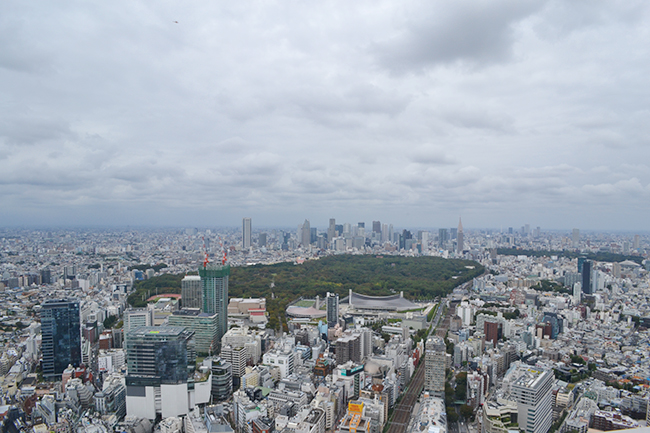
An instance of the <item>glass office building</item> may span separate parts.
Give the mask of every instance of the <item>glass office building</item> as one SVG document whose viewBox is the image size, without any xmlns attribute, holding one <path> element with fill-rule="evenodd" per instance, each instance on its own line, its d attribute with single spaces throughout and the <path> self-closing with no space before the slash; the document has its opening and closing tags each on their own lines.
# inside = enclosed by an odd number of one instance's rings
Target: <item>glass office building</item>
<svg viewBox="0 0 650 433">
<path fill-rule="evenodd" d="M 203 312 L 209 315 L 218 314 L 217 341 L 219 345 L 223 336 L 228 330 L 228 320 L 227 316 L 228 312 L 228 282 L 230 271 L 230 266 L 212 263 L 208 263 L 207 266 L 201 266 L 199 269 L 199 275 L 201 279 L 203 291 Z M 216 353 L 220 350 L 220 347 L 216 349 Z"/>
<path fill-rule="evenodd" d="M 81 363 L 81 339 L 80 308 L 78 300 L 61 299 L 46 301 L 41 307 L 42 355 L 43 359 L 42 366 L 44 379 L 55 380 L 60 377 L 69 364 L 77 368 Z"/>
<path fill-rule="evenodd" d="M 126 352 L 128 373 L 126 385 L 137 386 L 158 386 L 162 384 L 173 384 L 186 383 L 188 379 L 188 368 L 194 369 L 195 355 L 193 333 L 182 327 L 165 326 L 157 327 L 141 327 L 128 333 Z"/>
</svg>

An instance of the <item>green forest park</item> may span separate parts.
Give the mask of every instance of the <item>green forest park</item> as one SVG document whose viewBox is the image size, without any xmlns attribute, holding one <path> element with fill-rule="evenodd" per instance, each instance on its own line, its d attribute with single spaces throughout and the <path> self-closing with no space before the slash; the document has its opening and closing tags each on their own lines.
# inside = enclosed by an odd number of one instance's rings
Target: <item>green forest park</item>
<svg viewBox="0 0 650 433">
<path fill-rule="evenodd" d="M 266 297 L 270 328 L 279 329 L 279 322 L 288 304 L 300 297 L 310 298 L 318 295 L 322 297 L 328 292 L 338 293 L 342 298 L 348 295 L 350 289 L 357 293 L 376 296 L 384 296 L 402 292 L 406 298 L 413 300 L 431 300 L 439 296 L 445 296 L 459 285 L 471 280 L 484 272 L 484 268 L 475 261 L 434 257 L 415 257 L 356 255 L 338 255 L 307 261 L 300 265 L 285 263 L 269 265 L 257 265 L 231 268 L 229 283 L 229 297 Z M 147 280 L 137 282 L 128 300 L 133 307 L 142 307 L 151 295 L 166 293 L 180 293 L 182 279 L 185 275 L 164 274 Z"/>
</svg>

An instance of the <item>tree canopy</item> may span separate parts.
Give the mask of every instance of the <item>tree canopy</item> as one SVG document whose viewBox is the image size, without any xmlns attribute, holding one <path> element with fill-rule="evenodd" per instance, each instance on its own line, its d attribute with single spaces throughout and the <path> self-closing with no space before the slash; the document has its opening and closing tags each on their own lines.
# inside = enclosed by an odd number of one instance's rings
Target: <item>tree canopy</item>
<svg viewBox="0 0 650 433">
<path fill-rule="evenodd" d="M 337 293 L 343 298 L 351 290 L 361 294 L 383 296 L 404 292 L 404 297 L 414 300 L 431 299 L 448 294 L 457 286 L 483 274 L 484 268 L 474 261 L 424 256 L 416 257 L 357 255 L 336 255 L 314 260 L 307 260 L 303 264 L 281 263 L 270 265 L 257 265 L 231 268 L 229 283 L 229 296 L 234 297 L 266 297 L 270 326 L 274 327 L 277 316 L 284 314 L 284 310 L 289 303 L 301 297 L 311 298 L 317 295 L 324 297 L 327 292 Z M 129 303 L 135 307 L 145 305 L 147 299 L 157 289 L 158 293 L 180 293 L 180 282 L 185 275 L 163 275 L 135 283 L 135 291 L 129 297 Z"/>
</svg>

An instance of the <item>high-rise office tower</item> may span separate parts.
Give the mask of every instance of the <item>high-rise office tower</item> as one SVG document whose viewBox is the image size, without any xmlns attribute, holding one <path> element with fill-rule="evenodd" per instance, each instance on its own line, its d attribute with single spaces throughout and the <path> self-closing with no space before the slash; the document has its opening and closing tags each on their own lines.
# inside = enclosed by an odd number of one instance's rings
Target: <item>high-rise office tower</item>
<svg viewBox="0 0 650 433">
<path fill-rule="evenodd" d="M 427 231 L 423 231 L 421 237 L 421 245 L 422 249 L 421 249 L 423 253 L 427 252 L 429 249 L 429 232 Z"/>
<path fill-rule="evenodd" d="M 220 357 L 231 365 L 233 388 L 238 389 L 241 382 L 241 377 L 245 375 L 246 364 L 249 357 L 248 354 L 247 348 L 243 346 L 222 345 Z"/>
<path fill-rule="evenodd" d="M 311 243 L 311 231 L 310 224 L 309 220 L 306 219 L 302 226 L 301 232 L 300 243 L 302 244 L 303 248 L 307 248 Z"/>
<path fill-rule="evenodd" d="M 327 235 L 328 239 L 327 239 L 330 244 L 336 235 L 336 223 L 334 218 L 329 218 L 329 223 Z"/>
<path fill-rule="evenodd" d="M 447 229 L 441 228 L 439 230 L 438 243 L 439 248 L 444 248 L 446 244 L 449 239 L 449 237 Z"/>
<path fill-rule="evenodd" d="M 382 234 L 381 241 L 384 242 L 390 241 L 389 233 L 388 224 L 382 224 Z"/>
<path fill-rule="evenodd" d="M 185 415 L 189 412 L 188 383 L 188 367 L 194 364 L 195 358 L 193 332 L 189 331 L 182 327 L 168 326 L 158 326 L 154 327 L 140 327 L 128 333 L 127 338 L 126 353 L 128 374 L 126 378 L 127 392 L 127 414 L 155 420 L 157 414 L 161 414 L 163 418 L 173 416 Z"/>
<path fill-rule="evenodd" d="M 637 233 L 635 236 L 634 234 L 633 247 L 635 249 L 640 249 L 640 237 Z"/>
<path fill-rule="evenodd" d="M 210 356 L 215 353 L 215 348 L 218 347 L 217 335 L 218 325 L 218 314 L 209 315 L 196 308 L 183 308 L 174 312 L 168 318 L 168 326 L 182 327 L 194 333 L 194 338 L 195 350 L 197 354 L 205 356 Z"/>
<path fill-rule="evenodd" d="M 579 246 L 579 236 L 580 238 L 579 230 L 578 228 L 574 228 L 572 231 L 572 246 L 575 248 Z"/>
<path fill-rule="evenodd" d="M 372 227 L 373 232 L 377 233 L 381 233 L 382 229 L 381 228 L 381 222 L 379 221 L 373 221 L 372 224 L 373 229 Z"/>
<path fill-rule="evenodd" d="M 582 286 L 580 282 L 577 282 L 573 284 L 573 300 L 576 305 L 580 304 L 581 300 Z"/>
<path fill-rule="evenodd" d="M 181 299 L 183 308 L 196 308 L 201 309 L 203 305 L 202 298 L 202 289 L 201 280 L 198 275 L 186 275 L 181 281 Z"/>
<path fill-rule="evenodd" d="M 358 236 L 365 236 L 365 222 L 359 222 L 357 226 L 357 232 Z"/>
<path fill-rule="evenodd" d="M 124 331 L 127 335 L 129 331 L 137 329 L 138 327 L 147 326 L 154 326 L 154 311 L 153 304 L 148 304 L 148 306 L 144 308 L 135 308 L 129 309 L 124 312 Z"/>
<path fill-rule="evenodd" d="M 187 331 L 184 327 L 166 326 L 152 326 L 150 327 L 141 327 L 129 332 L 129 341 L 126 348 L 127 365 L 128 369 L 127 385 L 136 385 L 140 382 L 175 383 L 186 382 L 188 377 L 188 363 L 194 355 L 193 332 Z"/>
<path fill-rule="evenodd" d="M 211 393 L 214 400 L 219 401 L 227 400 L 232 394 L 233 387 L 232 366 L 229 362 L 217 357 L 212 359 L 212 386 Z"/>
<path fill-rule="evenodd" d="M 126 347 L 126 341 L 128 338 L 129 332 L 143 326 L 154 326 L 154 304 L 149 304 L 143 308 L 131 308 L 125 311 L 123 316 L 124 320 L 123 333 L 125 343 L 124 347 Z"/>
<path fill-rule="evenodd" d="M 464 249 L 464 236 L 462 222 L 459 217 L 458 231 L 457 234 L 457 252 L 461 255 Z"/>
<path fill-rule="evenodd" d="M 260 233 L 259 236 L 258 245 L 261 249 L 261 247 L 265 247 L 267 244 L 267 234 L 265 233 Z"/>
<path fill-rule="evenodd" d="M 497 322 L 490 322 L 486 321 L 484 324 L 484 342 L 492 342 L 492 347 L 496 346 L 501 337 L 502 331 L 502 324 Z"/>
<path fill-rule="evenodd" d="M 43 284 L 49 284 L 53 282 L 50 269 L 43 269 L 45 270 L 41 270 L 40 275 L 41 273 L 41 279 Z"/>
<path fill-rule="evenodd" d="M 593 290 L 591 282 L 592 266 L 592 262 L 589 260 L 585 260 L 582 265 L 582 287 L 583 293 L 588 294 L 593 294 Z"/>
<path fill-rule="evenodd" d="M 510 370 L 503 380 L 511 384 L 511 393 L 517 405 L 519 428 L 527 433 L 546 433 L 550 428 L 553 420 L 552 401 L 553 401 L 552 388 L 554 377 L 552 371 L 533 366 L 525 365 L 520 365 Z"/>
<path fill-rule="evenodd" d="M 209 315 L 218 314 L 218 320 L 217 343 L 219 347 L 215 348 L 215 352 L 220 351 L 220 344 L 222 336 L 228 331 L 227 310 L 229 300 L 228 295 L 228 283 L 231 266 L 213 263 L 209 263 L 204 266 L 199 267 L 199 275 L 202 281 L 203 303 L 203 312 Z"/>
<path fill-rule="evenodd" d="M 243 218 L 243 220 L 242 245 L 244 249 L 249 249 L 251 246 L 252 223 L 252 218 Z"/>
<path fill-rule="evenodd" d="M 334 293 L 330 293 L 328 292 L 326 297 L 327 315 L 328 328 L 332 328 L 336 325 L 338 321 L 339 311 L 339 295 Z"/>
<path fill-rule="evenodd" d="M 445 372 L 445 367 L 446 347 L 444 341 L 439 336 L 430 336 L 427 340 L 425 346 L 425 378 L 424 389 L 429 391 L 434 397 L 444 398 Z"/>
<path fill-rule="evenodd" d="M 77 368 L 81 363 L 81 330 L 79 301 L 62 299 L 46 301 L 41 307 L 42 357 L 43 357 L 42 366 L 43 376 L 48 380 L 54 380 L 60 377 L 64 370 L 70 365 Z"/>
</svg>

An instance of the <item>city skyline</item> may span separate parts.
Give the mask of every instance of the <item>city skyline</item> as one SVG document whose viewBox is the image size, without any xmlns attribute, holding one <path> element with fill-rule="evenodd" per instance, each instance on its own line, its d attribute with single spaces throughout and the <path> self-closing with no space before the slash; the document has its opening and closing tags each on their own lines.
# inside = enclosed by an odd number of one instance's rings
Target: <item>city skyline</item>
<svg viewBox="0 0 650 433">
<path fill-rule="evenodd" d="M 394 1 L 304 4 L 228 4 L 197 2 L 191 9 L 175 3 L 124 2 L 101 4 L 30 2 L 0 4 L 0 38 L 7 49 L 0 53 L 0 188 L 2 226 L 240 226 L 247 216 L 259 227 L 298 224 L 306 218 L 316 227 L 325 227 L 331 214 L 341 221 L 390 221 L 403 227 L 454 226 L 460 214 L 467 227 L 517 227 L 524 223 L 551 229 L 646 231 L 650 200 L 647 94 L 649 90 L 647 31 L 650 7 L 646 2 L 576 4 L 549 0 L 428 2 Z"/>
</svg>

